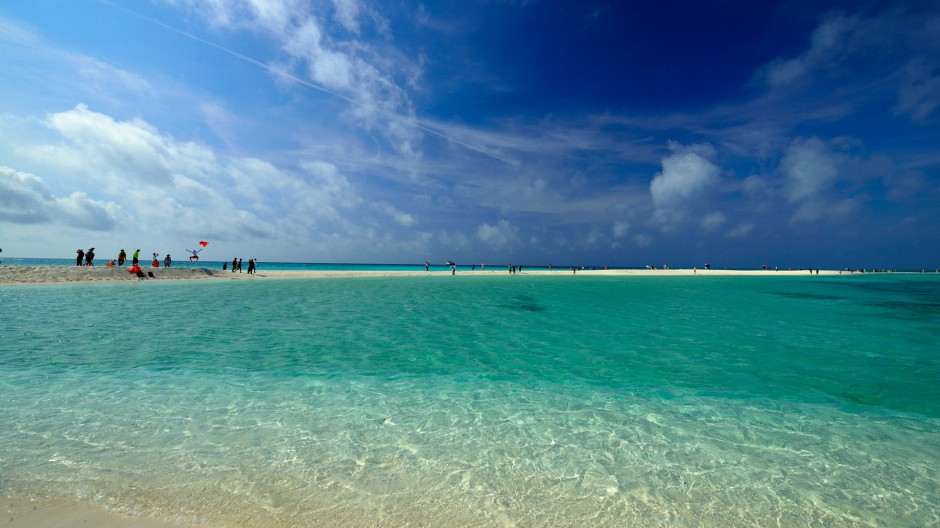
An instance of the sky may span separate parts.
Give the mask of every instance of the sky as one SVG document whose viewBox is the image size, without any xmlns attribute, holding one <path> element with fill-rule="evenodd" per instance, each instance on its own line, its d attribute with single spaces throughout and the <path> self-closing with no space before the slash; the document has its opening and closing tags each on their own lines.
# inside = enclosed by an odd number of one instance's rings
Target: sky
<svg viewBox="0 0 940 528">
<path fill-rule="evenodd" d="M 98 259 L 115 259 L 120 248 L 183 258 L 201 240 L 209 241 L 204 259 L 312 262 L 502 264 L 761 268 L 940 268 L 940 3 L 925 1 L 663 1 L 443 0 L 439 1 L 297 0 L 46 0 L 0 3 L 0 242 L 4 257 L 73 257 L 76 249 L 94 247 Z"/>
</svg>

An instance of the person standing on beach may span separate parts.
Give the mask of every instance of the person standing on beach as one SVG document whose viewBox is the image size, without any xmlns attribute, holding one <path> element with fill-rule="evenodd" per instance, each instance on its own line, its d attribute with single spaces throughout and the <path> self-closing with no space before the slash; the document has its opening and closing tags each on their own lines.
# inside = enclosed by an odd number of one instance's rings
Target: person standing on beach
<svg viewBox="0 0 940 528">
<path fill-rule="evenodd" d="M 236 270 L 238 262 L 237 258 L 233 258 L 232 263 L 231 262 L 232 266 L 231 272 L 232 270 L 233 274 Z"/>
<path fill-rule="evenodd" d="M 81 266 L 83 265 L 84 257 L 84 252 L 82 249 L 78 249 L 77 252 L 76 262 L 76 266 Z"/>
<path fill-rule="evenodd" d="M 242 258 L 239 258 L 238 261 L 238 270 L 240 274 L 242 271 Z"/>
<path fill-rule="evenodd" d="M 172 260 L 170 254 L 167 254 L 164 260 L 164 265 L 167 269 L 168 268 L 171 266 Z"/>
<path fill-rule="evenodd" d="M 140 249 L 138 248 L 132 255 L 132 264 L 134 265 L 138 265 L 139 263 L 139 255 Z"/>
<path fill-rule="evenodd" d="M 85 254 L 85 258 L 86 266 L 93 266 L 94 253 L 94 249 L 92 246 Z"/>
<path fill-rule="evenodd" d="M 429 271 L 429 263 L 427 260 L 425 263 L 425 267 L 426 271 Z"/>
<path fill-rule="evenodd" d="M 249 259 L 249 261 L 247 273 L 250 274 L 254 274 L 255 272 L 255 263 L 254 259 Z"/>
<path fill-rule="evenodd" d="M 118 266 L 123 266 L 123 265 L 126 261 L 126 253 L 124 249 L 121 249 L 118 256 Z"/>
</svg>

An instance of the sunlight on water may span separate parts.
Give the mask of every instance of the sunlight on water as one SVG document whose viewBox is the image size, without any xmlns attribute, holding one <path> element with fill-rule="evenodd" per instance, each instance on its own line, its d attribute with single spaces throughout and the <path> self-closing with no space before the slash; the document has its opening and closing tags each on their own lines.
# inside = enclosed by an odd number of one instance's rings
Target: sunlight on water
<svg viewBox="0 0 940 528">
<path fill-rule="evenodd" d="M 926 526 L 939 523 L 940 363 L 940 280 L 898 277 L 809 279 L 696 278 L 443 277 L 343 279 L 0 287 L 4 317 L 0 329 L 0 491 L 9 496 L 79 499 L 121 511 L 224 526 L 410 525 L 426 526 Z"/>
</svg>

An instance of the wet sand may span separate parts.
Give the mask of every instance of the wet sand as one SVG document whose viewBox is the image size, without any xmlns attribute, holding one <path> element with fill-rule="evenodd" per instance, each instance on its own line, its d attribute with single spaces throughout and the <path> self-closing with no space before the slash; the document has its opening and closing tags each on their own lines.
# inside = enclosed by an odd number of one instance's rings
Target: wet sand
<svg viewBox="0 0 940 528">
<path fill-rule="evenodd" d="M 198 525 L 193 523 L 179 522 L 172 522 L 115 512 L 109 512 L 92 504 L 77 502 L 33 501 L 21 499 L 9 499 L 2 499 L 3 508 L 0 517 L 0 527 L 9 528 L 72 528 L 77 527 L 100 528 L 176 528 Z"/>
</svg>

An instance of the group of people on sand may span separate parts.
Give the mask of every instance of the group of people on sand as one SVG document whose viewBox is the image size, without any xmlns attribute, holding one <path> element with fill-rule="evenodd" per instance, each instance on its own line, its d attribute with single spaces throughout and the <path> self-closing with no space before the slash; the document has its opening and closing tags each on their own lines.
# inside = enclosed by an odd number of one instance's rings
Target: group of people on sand
<svg viewBox="0 0 940 528">
<path fill-rule="evenodd" d="M 91 247 L 86 251 L 79 249 L 76 251 L 76 266 L 94 266 L 95 248 Z M 121 249 L 116 260 L 110 260 L 107 265 L 109 267 L 119 266 L 124 266 L 127 260 L 127 254 L 125 250 Z M 155 268 L 160 267 L 161 264 L 158 253 L 154 252 L 152 255 L 151 266 Z M 136 249 L 132 255 L 132 266 L 139 266 L 139 259 L 140 249 Z M 170 254 L 166 254 L 162 262 L 164 267 L 170 267 L 172 264 L 172 259 Z"/>
<path fill-rule="evenodd" d="M 80 248 L 76 251 L 76 266 L 93 266 L 94 254 L 94 247 L 90 247 L 87 252 Z"/>
<path fill-rule="evenodd" d="M 233 273 L 237 271 L 240 273 L 242 272 L 243 260 L 242 258 L 236 258 L 238 257 L 232 259 L 231 266 L 231 270 Z M 248 263 L 247 274 L 255 274 L 257 266 L 257 259 L 249 259 Z M 223 270 L 227 269 L 227 263 L 223 263 Z"/>
</svg>

